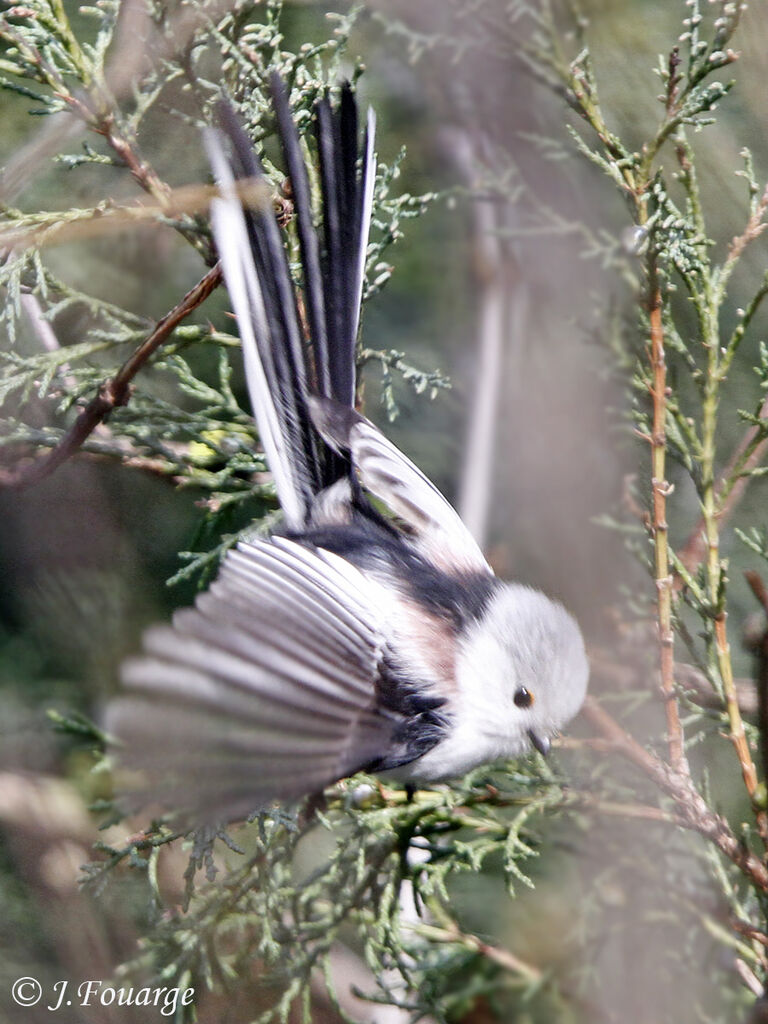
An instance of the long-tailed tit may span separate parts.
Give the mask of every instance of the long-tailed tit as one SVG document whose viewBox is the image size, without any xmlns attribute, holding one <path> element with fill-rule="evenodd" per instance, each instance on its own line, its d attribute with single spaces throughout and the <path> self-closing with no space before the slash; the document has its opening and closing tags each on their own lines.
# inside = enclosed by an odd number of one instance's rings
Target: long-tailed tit
<svg viewBox="0 0 768 1024">
<path fill-rule="evenodd" d="M 338 105 L 323 97 L 314 109 L 322 228 L 315 228 L 308 171 L 284 86 L 277 78 L 273 83 L 274 108 L 292 193 L 301 260 L 303 302 L 297 299 L 281 230 L 270 202 L 245 210 L 236 195 L 235 180 L 248 177 L 266 184 L 263 169 L 229 107 L 222 107 L 220 128 L 207 133 L 208 153 L 221 191 L 211 208 L 213 230 L 241 339 L 250 398 L 283 513 L 283 531 L 265 540 L 244 540 L 225 557 L 218 579 L 194 604 L 144 636 L 143 653 L 123 667 L 124 694 L 109 709 L 107 728 L 122 741 L 122 760 L 149 773 L 149 792 L 167 803 L 186 806 L 201 819 L 227 821 L 246 816 L 274 799 L 296 799 L 362 769 L 424 783 L 453 778 L 484 762 L 549 749 L 550 737 L 576 714 L 585 696 L 588 668 L 582 637 L 574 618 L 559 604 L 527 586 L 498 580 L 458 515 L 438 490 L 374 425 L 355 411 L 355 358 L 376 167 L 373 115 L 369 114 L 360 153 L 356 101 L 349 85 L 342 86 Z"/>
</svg>

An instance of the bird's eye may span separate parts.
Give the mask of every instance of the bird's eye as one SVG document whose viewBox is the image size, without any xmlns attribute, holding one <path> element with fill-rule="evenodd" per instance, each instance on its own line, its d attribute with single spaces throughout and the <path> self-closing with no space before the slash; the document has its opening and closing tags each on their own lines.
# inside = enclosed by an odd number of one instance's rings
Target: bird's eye
<svg viewBox="0 0 768 1024">
<path fill-rule="evenodd" d="M 534 698 L 532 693 L 524 687 L 520 687 L 514 694 L 514 702 L 517 707 L 522 708 L 530 708 L 534 702 Z"/>
</svg>

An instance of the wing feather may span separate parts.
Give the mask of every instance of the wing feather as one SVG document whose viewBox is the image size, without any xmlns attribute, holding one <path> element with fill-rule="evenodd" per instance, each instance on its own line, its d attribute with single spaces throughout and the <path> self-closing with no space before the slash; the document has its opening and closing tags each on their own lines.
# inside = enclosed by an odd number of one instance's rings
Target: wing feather
<svg viewBox="0 0 768 1024">
<path fill-rule="evenodd" d="M 328 444 L 349 455 L 362 487 L 386 505 L 407 526 L 411 544 L 426 558 L 438 567 L 449 573 L 461 571 L 493 573 L 476 542 L 458 514 L 438 489 L 413 462 L 409 459 L 369 421 L 355 411 L 315 396 L 310 405 L 313 422 Z"/>
<path fill-rule="evenodd" d="M 284 614 L 281 628 L 288 629 L 287 622 L 296 623 L 302 635 L 305 628 L 309 626 L 318 631 L 316 643 L 319 649 L 326 651 L 328 655 L 347 656 L 349 649 L 348 638 L 357 635 L 353 626 L 348 627 L 345 622 L 334 623 L 330 612 L 305 596 L 288 593 L 279 607 Z M 214 586 L 210 592 L 216 601 L 226 601 L 233 615 L 251 617 L 254 600 L 273 601 L 279 597 L 279 578 L 266 579 L 261 587 L 238 567 L 236 571 L 237 581 Z"/>
<path fill-rule="evenodd" d="M 348 774 L 385 754 L 398 720 L 377 706 L 376 685 L 385 649 L 383 633 L 377 623 L 380 612 L 372 585 L 352 566 L 337 556 L 278 537 L 268 541 L 246 542 L 226 557 L 218 581 L 189 608 L 175 614 L 172 626 L 153 627 L 144 635 L 142 655 L 125 663 L 122 680 L 129 694 L 111 705 L 106 727 L 121 740 L 123 766 L 148 774 L 144 793 L 170 806 L 186 806 L 198 819 L 229 820 L 249 813 L 277 798 L 296 798 Z"/>
</svg>

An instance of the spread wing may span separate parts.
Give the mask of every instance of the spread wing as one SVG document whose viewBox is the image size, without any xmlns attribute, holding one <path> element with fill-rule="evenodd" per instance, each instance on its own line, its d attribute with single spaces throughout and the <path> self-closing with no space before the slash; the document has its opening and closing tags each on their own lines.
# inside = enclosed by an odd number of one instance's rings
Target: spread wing
<svg viewBox="0 0 768 1024">
<path fill-rule="evenodd" d="M 193 812 L 197 819 L 227 821 L 245 817 L 274 799 L 291 799 L 310 793 L 384 756 L 390 743 L 394 721 L 376 705 L 375 686 L 385 649 L 370 583 L 351 565 L 336 555 L 279 538 L 243 543 L 226 557 L 218 580 L 197 599 L 195 607 L 176 613 L 172 625 L 150 629 L 144 637 L 143 655 L 125 663 L 122 680 L 130 693 L 110 706 L 107 727 L 122 743 L 122 765 L 145 774 L 138 796 Z"/>
<path fill-rule="evenodd" d="M 429 561 L 450 574 L 461 572 L 493 573 L 479 547 L 458 514 L 434 484 L 391 442 L 369 421 L 356 412 L 326 399 L 312 398 L 309 406 L 314 424 L 329 445 L 348 454 L 362 486 L 383 503 L 402 520 L 408 530 L 412 544 Z"/>
</svg>

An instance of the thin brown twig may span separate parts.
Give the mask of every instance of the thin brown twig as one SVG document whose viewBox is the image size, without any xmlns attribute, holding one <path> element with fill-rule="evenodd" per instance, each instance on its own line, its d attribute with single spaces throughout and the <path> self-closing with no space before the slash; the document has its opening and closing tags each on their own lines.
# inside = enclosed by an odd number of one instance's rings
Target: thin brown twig
<svg viewBox="0 0 768 1024">
<path fill-rule="evenodd" d="M 221 194 L 215 185 L 192 184 L 168 191 L 163 202 L 133 202 L 129 204 L 100 205 L 92 209 L 76 211 L 76 215 L 44 214 L 38 221 L 28 217 L 28 222 L 0 228 L 0 249 L 38 248 L 89 239 L 146 223 L 158 222 L 161 218 L 172 219 L 198 214 L 208 209 L 213 199 Z M 278 207 L 276 212 L 284 218 L 290 213 L 286 200 L 274 194 L 262 178 L 245 178 L 235 183 L 232 190 L 247 208 L 258 209 L 267 208 L 269 204 Z"/>
<path fill-rule="evenodd" d="M 162 205 L 170 193 L 170 187 L 138 153 L 133 143 L 118 131 L 114 112 L 109 112 L 98 116 L 93 126 L 94 131 L 102 135 L 118 157 L 128 169 L 136 182 Z"/>
<path fill-rule="evenodd" d="M 598 729 L 604 739 L 611 741 L 613 750 L 637 767 L 674 801 L 684 827 L 697 832 L 709 840 L 761 890 L 768 891 L 768 866 L 742 843 L 734 834 L 725 819 L 712 810 L 696 789 L 690 776 L 677 771 L 641 745 L 607 712 L 593 698 L 588 696 L 583 707 L 584 716 Z"/>
<path fill-rule="evenodd" d="M 69 430 L 53 450 L 29 464 L 0 471 L 0 486 L 16 489 L 24 489 L 40 482 L 76 453 L 94 430 L 115 408 L 128 404 L 131 381 L 180 323 L 204 301 L 221 284 L 222 276 L 221 265 L 217 263 L 183 298 L 180 302 L 159 321 L 151 333 L 123 364 L 115 375 L 102 383 L 96 395 L 81 412 Z"/>
<path fill-rule="evenodd" d="M 589 643 L 588 650 L 592 678 L 601 680 L 601 692 L 621 693 L 645 687 L 645 672 L 639 662 L 635 663 L 635 651 L 632 647 L 623 648 L 617 653 L 597 644 Z M 674 668 L 676 684 L 680 690 L 687 691 L 699 706 L 722 710 L 723 702 L 706 673 L 696 666 L 685 662 L 675 661 Z M 757 712 L 757 699 L 753 679 L 746 677 L 733 679 L 740 711 L 743 715 L 754 716 Z"/>
<path fill-rule="evenodd" d="M 722 711 L 723 705 L 722 700 L 718 693 L 714 690 L 710 681 L 705 674 L 693 665 L 682 663 L 676 663 L 676 680 L 681 688 L 691 693 L 696 703 L 700 706 Z M 734 686 L 740 712 L 743 715 L 754 716 L 757 712 L 757 699 L 753 680 L 746 677 L 734 679 Z"/>
<path fill-rule="evenodd" d="M 708 599 L 714 614 L 714 635 L 718 666 L 730 729 L 730 737 L 740 764 L 745 787 L 756 811 L 756 823 L 763 842 L 768 849 L 768 816 L 757 810 L 756 789 L 758 784 L 756 771 L 739 706 L 733 670 L 727 626 L 727 615 L 723 594 L 723 564 L 720 552 L 720 531 L 715 476 L 718 400 L 718 389 L 721 382 L 718 348 L 719 336 L 718 325 L 712 316 L 701 317 L 702 338 L 707 352 L 708 367 L 703 396 L 703 413 L 700 463 L 702 476 L 701 502 L 706 538 L 706 571 Z"/>
<path fill-rule="evenodd" d="M 746 570 L 745 576 L 755 596 L 761 605 L 768 617 L 768 588 L 760 575 L 753 570 Z"/>
<path fill-rule="evenodd" d="M 540 969 L 522 960 L 510 951 L 485 942 L 475 935 L 463 932 L 455 925 L 444 927 L 424 923 L 420 923 L 413 928 L 419 934 L 436 942 L 455 943 L 484 957 L 509 971 L 520 975 L 530 981 L 539 981 L 543 975 Z"/>
<path fill-rule="evenodd" d="M 752 924 L 734 916 L 730 918 L 730 923 L 733 930 L 768 949 L 768 934 L 752 925 Z"/>
<path fill-rule="evenodd" d="M 661 824 L 686 827 L 685 819 L 680 815 L 655 806 L 636 803 L 625 803 L 604 800 L 587 793 L 569 793 L 568 806 L 582 807 L 608 816 L 655 822 Z M 608 750 L 612 747 L 609 741 L 604 741 Z"/>
<path fill-rule="evenodd" d="M 671 488 L 666 479 L 666 431 L 667 397 L 666 365 L 662 316 L 662 299 L 655 266 L 655 255 L 649 258 L 649 291 L 650 355 L 653 377 L 652 391 L 653 419 L 651 443 L 652 531 L 654 546 L 661 687 L 665 700 L 665 709 L 670 759 L 673 769 L 688 773 L 674 680 L 674 633 L 672 625 L 672 576 L 669 559 L 666 500 Z"/>
<path fill-rule="evenodd" d="M 731 738 L 741 766 L 745 787 L 750 798 L 754 802 L 756 789 L 758 784 L 757 775 L 739 706 L 738 696 L 732 674 L 730 655 L 730 645 L 727 637 L 726 614 L 722 612 L 714 619 L 715 636 L 728 715 L 731 728 Z M 763 840 L 768 847 L 768 819 L 763 811 L 757 813 L 757 825 Z"/>
<path fill-rule="evenodd" d="M 717 500 L 718 507 L 717 522 L 721 528 L 727 523 L 743 496 L 750 479 L 750 472 L 760 464 L 768 446 L 768 437 L 757 443 L 748 458 L 744 461 L 744 454 L 753 446 L 759 430 L 758 426 L 750 426 L 721 474 Z M 702 515 L 699 519 L 682 548 L 677 553 L 684 567 L 690 574 L 694 574 L 706 556 L 708 546 L 704 519 Z M 741 465 L 741 475 L 732 486 L 725 499 L 721 500 L 720 495 L 726 482 L 730 480 L 738 465 Z M 759 418 L 768 418 L 768 396 L 759 411 Z M 683 589 L 684 582 L 681 576 L 677 575 L 674 581 L 674 591 Z"/>
<path fill-rule="evenodd" d="M 715 494 L 716 521 L 720 528 L 726 523 L 741 500 L 749 482 L 750 474 L 760 463 L 768 445 L 768 438 L 757 441 L 759 428 L 755 425 L 748 428 L 721 475 Z M 717 287 L 722 291 L 735 265 L 742 255 L 747 245 L 757 238 L 768 226 L 764 218 L 768 209 L 768 185 L 756 204 L 742 233 L 732 239 L 725 263 L 721 269 Z M 694 573 L 707 556 L 708 544 L 705 518 L 702 514 L 679 553 L 682 564 L 689 573 Z M 758 414 L 760 419 L 768 417 L 768 397 L 762 404 Z M 675 578 L 674 585 L 676 591 L 682 589 L 684 582 L 679 575 Z M 762 293 L 758 292 L 756 303 L 762 299 Z M 732 480 L 738 469 L 738 479 Z"/>
<path fill-rule="evenodd" d="M 745 248 L 765 230 L 768 224 L 764 219 L 765 214 L 768 209 L 768 186 L 766 186 L 760 200 L 756 203 L 745 228 L 741 235 L 734 237 L 730 243 L 725 271 L 740 258 Z"/>
</svg>

